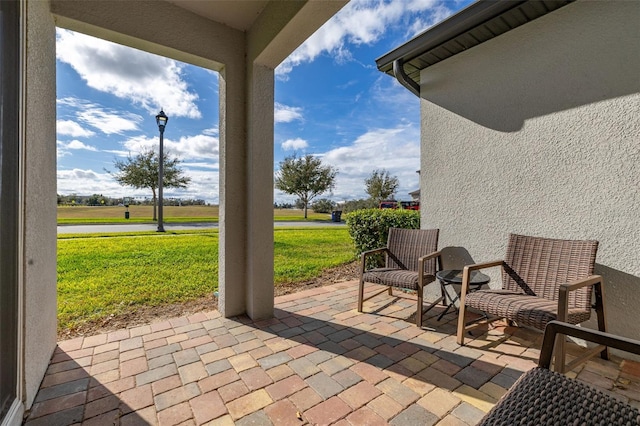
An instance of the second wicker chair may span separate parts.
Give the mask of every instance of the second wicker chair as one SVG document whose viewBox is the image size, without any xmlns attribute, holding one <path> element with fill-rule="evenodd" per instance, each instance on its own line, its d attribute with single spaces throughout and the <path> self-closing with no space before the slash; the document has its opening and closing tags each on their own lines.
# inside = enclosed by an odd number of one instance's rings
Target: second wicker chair
<svg viewBox="0 0 640 426">
<path fill-rule="evenodd" d="M 426 230 L 389 228 L 387 246 L 362 253 L 358 303 L 358 312 L 363 312 L 363 302 L 385 291 L 384 289 L 364 299 L 364 282 L 386 286 L 391 296 L 393 287 L 404 289 L 415 290 L 417 294 L 417 304 L 416 323 L 419 328 L 422 324 L 423 304 L 423 287 L 435 280 L 436 266 L 440 254 L 437 250 L 439 229 Z M 379 268 L 367 269 L 367 259 L 374 255 L 382 252 L 385 256 L 385 267 Z"/>
</svg>

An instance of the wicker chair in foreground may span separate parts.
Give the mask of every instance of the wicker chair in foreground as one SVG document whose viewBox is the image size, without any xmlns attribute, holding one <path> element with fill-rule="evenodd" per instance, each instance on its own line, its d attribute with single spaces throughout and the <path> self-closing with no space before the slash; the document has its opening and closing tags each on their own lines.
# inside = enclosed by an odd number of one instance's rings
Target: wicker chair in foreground
<svg viewBox="0 0 640 426">
<path fill-rule="evenodd" d="M 480 426 L 494 426 L 529 425 L 533 426 L 568 425 L 640 425 L 640 411 L 630 405 L 584 383 L 561 374 L 549 370 L 556 335 L 575 337 L 609 347 L 640 355 L 640 341 L 625 338 L 556 321 L 550 321 L 546 327 L 538 366 L 522 375 L 517 381 L 480 422 Z"/>
<path fill-rule="evenodd" d="M 423 307 L 423 287 L 435 280 L 436 262 L 440 255 L 437 251 L 438 229 L 427 230 L 390 228 L 388 235 L 388 242 L 386 247 L 375 249 L 361 253 L 361 266 L 358 300 L 358 312 L 363 312 L 363 302 L 385 291 L 382 290 L 364 299 L 364 282 L 386 286 L 391 296 L 393 287 L 417 291 L 417 306 L 416 323 L 418 327 L 422 327 Z M 368 257 L 379 253 L 385 253 L 385 267 L 367 270 L 366 266 Z"/>
<path fill-rule="evenodd" d="M 465 308 L 473 308 L 493 316 L 507 319 L 510 324 L 515 323 L 520 326 L 528 326 L 543 330 L 548 322 L 555 320 L 575 324 L 589 320 L 591 313 L 592 287 L 595 291 L 595 306 L 599 330 L 605 332 L 606 328 L 603 298 L 602 277 L 593 274 L 598 241 L 562 240 L 510 234 L 505 259 L 471 265 L 464 268 L 460 302 L 457 335 L 458 344 L 463 345 L 467 325 L 464 316 Z M 502 267 L 502 289 L 488 289 L 467 294 L 470 271 L 497 266 Z M 559 338 L 556 347 L 555 370 L 561 372 L 565 371 L 565 357 L 564 339 Z M 566 366 L 568 371 L 584 360 L 599 353 L 603 359 L 608 359 L 608 348 L 599 346 Z"/>
</svg>

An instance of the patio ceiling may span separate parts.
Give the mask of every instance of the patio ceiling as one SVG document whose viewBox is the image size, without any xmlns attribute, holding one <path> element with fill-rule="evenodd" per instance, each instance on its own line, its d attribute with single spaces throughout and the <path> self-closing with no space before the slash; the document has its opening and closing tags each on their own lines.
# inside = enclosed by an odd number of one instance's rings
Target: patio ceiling
<svg viewBox="0 0 640 426">
<path fill-rule="evenodd" d="M 268 0 L 242 0 L 244 1 L 230 0 L 204 1 L 199 0 L 167 0 L 168 2 L 206 18 L 221 23 L 238 30 L 245 31 L 249 30 L 256 19 L 269 2 Z"/>
</svg>

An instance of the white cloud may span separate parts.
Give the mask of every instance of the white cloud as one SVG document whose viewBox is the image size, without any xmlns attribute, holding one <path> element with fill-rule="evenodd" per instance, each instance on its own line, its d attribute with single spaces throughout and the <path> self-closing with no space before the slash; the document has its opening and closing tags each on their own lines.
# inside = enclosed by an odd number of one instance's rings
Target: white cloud
<svg viewBox="0 0 640 426">
<path fill-rule="evenodd" d="M 214 127 L 212 128 L 206 129 L 201 132 L 205 135 L 212 136 L 218 136 L 219 134 L 219 127 Z"/>
<path fill-rule="evenodd" d="M 57 175 L 57 192 L 66 195 L 75 193 L 81 195 L 89 195 L 95 193 L 100 193 L 111 196 L 123 193 L 122 188 L 108 173 L 102 173 L 91 170 L 85 170 L 76 168 L 69 170 L 58 170 Z"/>
<path fill-rule="evenodd" d="M 286 75 L 296 66 L 302 63 L 311 62 L 319 55 L 324 53 L 330 55 L 339 62 L 352 59 L 347 45 L 373 44 L 383 36 L 386 29 L 397 24 L 401 21 L 410 19 L 424 26 L 420 29 L 407 21 L 406 25 L 410 31 L 412 36 L 448 16 L 451 12 L 447 7 L 435 0 L 389 1 L 353 0 L 319 29 L 286 59 L 276 70 L 277 77 L 286 79 Z M 430 14 L 426 17 L 422 17 L 425 13 Z"/>
<path fill-rule="evenodd" d="M 188 188 L 176 190 L 177 189 L 167 189 L 169 195 L 166 196 L 174 197 L 196 199 L 203 199 L 210 203 L 219 203 L 219 174 L 217 170 L 196 170 L 185 167 L 185 174 L 191 177 L 191 182 Z"/>
<path fill-rule="evenodd" d="M 385 169 L 393 176 L 397 177 L 400 185 L 396 194 L 397 199 L 404 200 L 410 200 L 408 193 L 415 190 L 419 187 L 419 178 L 416 172 L 419 168 L 420 160 L 419 130 L 412 126 L 385 129 L 373 129 L 360 136 L 350 144 L 321 153 L 316 154 L 322 159 L 324 164 L 330 165 L 338 169 L 335 188 L 331 194 L 325 194 L 320 197 L 331 198 L 336 201 L 366 198 L 364 180 L 376 169 Z M 276 199 L 293 201 L 294 197 L 276 191 Z"/>
<path fill-rule="evenodd" d="M 219 163 L 217 162 L 213 163 L 205 162 L 183 162 L 180 164 L 186 168 L 193 168 L 206 169 L 218 171 L 219 169 Z"/>
<path fill-rule="evenodd" d="M 286 123 L 291 122 L 295 120 L 303 120 L 302 112 L 302 108 L 298 107 L 293 107 L 284 105 L 276 102 L 274 106 L 274 119 L 275 123 Z"/>
<path fill-rule="evenodd" d="M 120 114 L 112 111 L 110 112 L 100 108 L 88 108 L 87 110 L 77 113 L 80 119 L 93 127 L 100 129 L 104 134 L 119 134 L 126 131 L 133 131 L 138 130 L 138 123 L 142 122 L 142 117 L 136 114 Z"/>
<path fill-rule="evenodd" d="M 130 131 L 135 131 L 139 129 L 139 123 L 143 122 L 143 117 L 137 114 L 115 110 L 111 108 L 106 108 L 98 104 L 89 101 L 71 97 L 59 99 L 56 101 L 60 106 L 68 107 L 78 120 L 107 134 L 119 134 Z M 90 136 L 96 134 L 92 131 Z"/>
<path fill-rule="evenodd" d="M 219 138 L 202 134 L 193 136 L 183 136 L 177 141 L 165 137 L 163 141 L 164 150 L 173 156 L 177 156 L 182 160 L 217 160 L 219 153 Z M 127 140 L 123 144 L 124 152 L 135 154 L 147 149 L 152 148 L 157 150 L 159 142 L 157 137 L 136 136 Z"/>
<path fill-rule="evenodd" d="M 412 38 L 436 24 L 444 20 L 451 15 L 453 11 L 442 4 L 439 4 L 430 6 L 430 14 L 425 17 L 418 17 L 414 22 L 409 25 L 407 33 L 408 37 Z M 429 3 L 434 3 L 430 0 L 424 0 Z"/>
<path fill-rule="evenodd" d="M 155 115 L 161 107 L 170 116 L 183 116 L 196 119 L 202 116 L 195 102 L 198 98 L 197 94 L 190 91 L 187 83 L 182 77 L 182 65 L 173 60 L 67 30 L 57 29 L 56 57 L 59 61 L 69 64 L 91 88 L 128 100 L 146 109 L 150 113 Z"/>
<path fill-rule="evenodd" d="M 282 149 L 285 150 L 297 150 L 304 149 L 308 147 L 308 142 L 300 138 L 295 138 L 297 139 L 291 139 L 284 141 L 281 145 Z"/>
<path fill-rule="evenodd" d="M 70 150 L 85 150 L 97 152 L 98 150 L 95 146 L 87 145 L 82 142 L 78 140 L 73 140 L 70 142 L 66 142 L 58 140 L 57 143 L 57 158 L 59 159 L 66 156 L 71 155 Z"/>
<path fill-rule="evenodd" d="M 102 194 L 112 197 L 128 196 L 138 198 L 151 198 L 152 194 L 149 189 L 138 189 L 122 186 L 108 173 L 76 168 L 68 170 L 58 170 L 57 175 L 58 188 L 56 192 L 66 195 L 72 194 L 89 195 L 96 193 Z M 218 171 L 194 170 L 184 167 L 185 174 L 193 179 L 188 188 L 184 189 L 165 188 L 164 194 L 165 198 L 203 199 L 210 203 L 218 203 L 219 180 Z"/>
<path fill-rule="evenodd" d="M 75 137 L 89 137 L 95 135 L 95 132 L 84 128 L 76 122 L 71 120 L 57 120 L 57 134 Z"/>
<path fill-rule="evenodd" d="M 93 146 L 84 144 L 84 143 L 78 140 L 74 140 L 63 146 L 67 149 L 80 150 L 99 151 Z"/>
<path fill-rule="evenodd" d="M 284 78 L 296 65 L 306 62 L 311 62 L 319 55 L 323 53 L 329 54 L 337 60 L 349 60 L 351 56 L 347 44 L 356 46 L 362 44 L 372 44 L 379 40 L 390 26 L 398 24 L 410 14 L 415 15 L 435 10 L 438 16 L 443 16 L 448 9 L 434 0 L 392 1 L 353 0 L 312 35 L 277 68 L 276 72 L 280 78 Z M 414 16 L 414 21 L 421 18 Z M 415 34 L 415 28 L 411 27 Z"/>
</svg>

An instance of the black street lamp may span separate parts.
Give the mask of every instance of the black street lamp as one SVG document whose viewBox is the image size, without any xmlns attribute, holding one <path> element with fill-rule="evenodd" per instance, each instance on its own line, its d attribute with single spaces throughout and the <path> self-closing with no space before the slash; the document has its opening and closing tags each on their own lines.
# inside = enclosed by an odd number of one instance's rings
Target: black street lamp
<svg viewBox="0 0 640 426">
<path fill-rule="evenodd" d="M 162 109 L 157 116 L 156 114 L 156 120 L 159 130 L 160 134 L 159 155 L 159 165 L 158 188 L 158 219 L 157 232 L 165 232 L 163 224 L 163 176 L 164 172 L 163 149 L 163 136 L 165 127 L 168 121 L 168 117 L 167 117 Z"/>
</svg>

